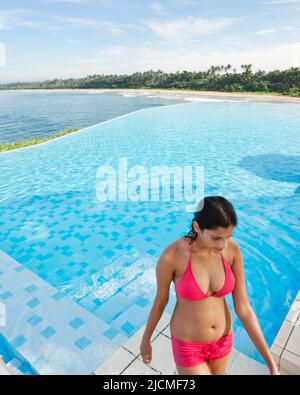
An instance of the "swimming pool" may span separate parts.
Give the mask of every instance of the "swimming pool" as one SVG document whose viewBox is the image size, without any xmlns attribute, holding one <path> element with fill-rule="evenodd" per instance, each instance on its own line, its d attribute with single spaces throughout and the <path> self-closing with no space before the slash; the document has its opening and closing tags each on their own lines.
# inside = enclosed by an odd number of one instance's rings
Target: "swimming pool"
<svg viewBox="0 0 300 395">
<path fill-rule="evenodd" d="M 300 118 L 299 105 L 292 103 L 271 103 L 220 101 L 196 101 L 182 104 L 139 110 L 45 144 L 0 154 L 0 249 L 91 313 L 107 323 L 112 330 L 107 333 L 111 342 L 119 334 L 129 337 L 145 323 L 152 305 L 155 287 L 155 264 L 165 246 L 188 231 L 192 215 L 184 211 L 182 202 L 147 201 L 143 202 L 106 202 L 104 206 L 96 198 L 96 173 L 99 166 L 108 165 L 116 167 L 119 159 L 126 156 L 129 167 L 136 165 L 204 166 L 205 178 L 205 195 L 220 194 L 233 201 L 240 223 L 234 235 L 243 252 L 248 296 L 258 318 L 267 342 L 271 345 L 299 288 L 300 190 Z M 258 361 L 263 361 L 233 311 L 232 297 L 226 297 L 234 317 L 235 348 Z M 175 303 L 175 293 L 172 285 L 167 311 L 171 313 Z"/>
</svg>

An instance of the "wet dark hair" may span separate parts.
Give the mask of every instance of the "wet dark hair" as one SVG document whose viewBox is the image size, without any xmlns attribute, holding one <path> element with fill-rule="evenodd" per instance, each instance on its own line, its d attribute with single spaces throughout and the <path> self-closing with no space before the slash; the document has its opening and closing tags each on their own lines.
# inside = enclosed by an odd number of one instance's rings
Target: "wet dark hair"
<svg viewBox="0 0 300 395">
<path fill-rule="evenodd" d="M 238 222 L 236 213 L 232 204 L 225 198 L 221 196 L 209 196 L 204 198 L 198 203 L 191 225 L 191 230 L 183 237 L 187 237 L 191 238 L 190 244 L 198 237 L 197 233 L 193 227 L 193 221 L 197 222 L 201 230 L 206 229 L 214 229 L 218 227 L 228 228 L 230 226 L 237 226 Z"/>
</svg>

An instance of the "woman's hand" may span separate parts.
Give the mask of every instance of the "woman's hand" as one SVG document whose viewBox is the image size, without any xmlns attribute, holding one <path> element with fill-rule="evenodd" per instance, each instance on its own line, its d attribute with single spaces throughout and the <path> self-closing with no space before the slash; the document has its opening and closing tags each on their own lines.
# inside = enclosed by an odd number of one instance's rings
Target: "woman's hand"
<svg viewBox="0 0 300 395">
<path fill-rule="evenodd" d="M 142 359 L 145 364 L 149 364 L 151 362 L 152 358 L 152 348 L 150 340 L 147 340 L 143 339 L 140 346 L 140 351 Z"/>
</svg>

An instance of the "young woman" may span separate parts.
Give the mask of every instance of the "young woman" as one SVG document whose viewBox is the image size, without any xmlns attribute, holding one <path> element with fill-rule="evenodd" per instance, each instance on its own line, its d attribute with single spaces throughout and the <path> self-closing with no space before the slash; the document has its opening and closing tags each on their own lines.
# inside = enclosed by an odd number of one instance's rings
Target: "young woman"
<svg viewBox="0 0 300 395">
<path fill-rule="evenodd" d="M 172 279 L 175 286 L 177 302 L 171 318 L 170 325 L 172 351 L 178 374 L 189 375 L 200 375 L 207 374 L 220 375 L 224 374 L 229 363 L 233 347 L 233 332 L 231 315 L 224 296 L 232 293 L 235 311 L 253 342 L 268 365 L 271 375 L 278 375 L 279 371 L 267 345 L 255 314 L 251 306 L 246 293 L 242 253 L 236 241 L 231 238 L 234 229 L 237 225 L 237 216 L 232 204 L 222 196 L 210 196 L 203 199 L 199 204 L 193 218 L 190 232 L 167 246 L 161 255 L 156 267 L 157 287 L 156 295 L 140 347 L 141 355 L 144 363 L 149 364 L 152 359 L 152 348 L 150 340 L 153 332 L 164 311 L 169 299 L 169 289 Z"/>
</svg>

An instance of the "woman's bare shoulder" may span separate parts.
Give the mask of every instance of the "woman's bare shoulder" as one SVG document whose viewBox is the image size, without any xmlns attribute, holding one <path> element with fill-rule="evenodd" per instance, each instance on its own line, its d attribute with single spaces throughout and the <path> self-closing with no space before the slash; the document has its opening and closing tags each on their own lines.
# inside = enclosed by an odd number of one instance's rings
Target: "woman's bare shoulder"
<svg viewBox="0 0 300 395">
<path fill-rule="evenodd" d="M 165 248 L 163 252 L 175 259 L 182 255 L 186 253 L 188 246 L 190 242 L 190 238 L 184 236 L 177 239 L 176 239 Z"/>
<path fill-rule="evenodd" d="M 230 249 L 233 253 L 237 253 L 235 252 L 240 248 L 238 242 L 232 238 L 231 237 L 229 245 Z"/>
<path fill-rule="evenodd" d="M 233 263 L 238 250 L 239 250 L 239 246 L 237 242 L 234 239 L 230 238 L 230 240 L 228 244 L 227 250 L 227 254 L 226 254 L 228 258 L 227 260 L 229 263 L 231 267 Z"/>
</svg>

